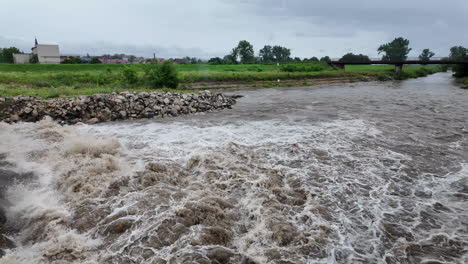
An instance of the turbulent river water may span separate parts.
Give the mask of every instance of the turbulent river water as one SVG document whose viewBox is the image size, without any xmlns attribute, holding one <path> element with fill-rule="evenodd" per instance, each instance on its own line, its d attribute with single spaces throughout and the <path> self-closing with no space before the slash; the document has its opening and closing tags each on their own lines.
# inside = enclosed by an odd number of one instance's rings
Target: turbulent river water
<svg viewBox="0 0 468 264">
<path fill-rule="evenodd" d="M 468 263 L 468 91 L 457 87 L 447 72 L 423 78 L 405 81 L 347 84 L 315 87 L 249 90 L 236 91 L 243 96 L 232 110 L 183 117 L 90 125 L 61 126 L 49 120 L 36 123 L 0 124 L 0 176 L 6 187 L 2 189 L 4 213 L 3 233 L 16 245 L 5 251 L 0 263 L 328 263 Z"/>
</svg>

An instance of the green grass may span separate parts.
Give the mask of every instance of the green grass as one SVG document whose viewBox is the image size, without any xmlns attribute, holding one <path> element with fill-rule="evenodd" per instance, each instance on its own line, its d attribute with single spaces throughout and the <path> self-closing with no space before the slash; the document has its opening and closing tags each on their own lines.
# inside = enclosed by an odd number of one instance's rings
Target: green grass
<svg viewBox="0 0 468 264">
<path fill-rule="evenodd" d="M 112 86 L 114 87 L 98 87 L 78 88 L 78 89 L 69 87 L 51 88 L 32 88 L 13 87 L 2 87 L 0 84 L 0 96 L 7 96 L 5 97 L 22 95 L 27 96 L 34 96 L 44 98 L 69 97 L 73 97 L 81 95 L 105 94 L 114 93 L 118 93 L 126 91 L 133 92 L 163 92 L 186 93 L 195 93 L 199 91 L 195 90 L 173 89 L 164 88 L 162 89 L 154 89 L 138 87 Z"/>
<path fill-rule="evenodd" d="M 468 77 L 465 77 L 461 78 L 457 78 L 457 82 L 463 85 L 468 85 Z"/>
<path fill-rule="evenodd" d="M 140 81 L 137 85 L 131 86 L 121 83 L 121 73 L 125 65 L 111 64 L 94 64 L 72 65 L 60 64 L 56 65 L 20 64 L 0 64 L 0 96 L 30 95 L 48 98 L 59 96 L 65 96 L 88 95 L 98 93 L 108 93 L 124 91 L 153 91 L 142 82 L 145 65 L 128 65 L 136 71 Z M 268 83 L 276 83 L 278 79 L 285 81 L 302 80 L 324 78 L 353 78 L 361 80 L 365 80 L 371 77 L 384 80 L 394 76 L 394 66 L 388 65 L 360 65 L 346 66 L 346 70 L 337 70 L 327 67 L 324 63 L 293 64 L 284 66 L 270 65 L 176 65 L 181 83 L 182 92 L 193 84 L 201 83 L 200 87 L 205 88 L 204 83 L 234 82 L 239 83 L 251 83 L 264 82 L 264 86 L 268 86 Z M 402 78 L 414 78 L 423 76 L 442 70 L 437 66 L 428 66 L 404 65 Z"/>
</svg>

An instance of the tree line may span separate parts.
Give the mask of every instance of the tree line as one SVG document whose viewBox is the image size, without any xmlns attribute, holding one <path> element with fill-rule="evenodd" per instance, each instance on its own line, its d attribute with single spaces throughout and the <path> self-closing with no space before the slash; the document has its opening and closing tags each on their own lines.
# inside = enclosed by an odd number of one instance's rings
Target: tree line
<svg viewBox="0 0 468 264">
<path fill-rule="evenodd" d="M 299 62 L 316 62 L 320 61 L 329 62 L 332 60 L 327 56 L 320 58 L 314 57 L 301 59 L 297 57 L 291 58 L 291 49 L 277 45 L 266 45 L 260 49 L 257 56 L 255 56 L 254 46 L 246 40 L 241 40 L 236 47 L 233 48 L 230 53 L 222 58 L 216 57 L 209 59 L 208 63 L 213 65 L 228 64 L 269 64 Z M 379 54 L 382 54 L 382 60 L 387 61 L 403 61 L 407 59 L 409 53 L 412 49 L 409 47 L 410 41 L 402 37 L 397 37 L 393 41 L 380 45 L 377 50 Z M 450 54 L 447 60 L 468 60 L 468 49 L 462 46 L 455 46 L 450 49 Z M 0 48 L 0 63 L 13 63 L 13 54 L 22 53 L 17 47 L 10 47 L 8 48 Z M 346 53 L 339 61 L 342 62 L 371 62 L 368 56 L 361 54 Z M 423 63 L 429 61 L 436 54 L 426 47 L 419 56 L 419 60 Z M 456 76 L 468 76 L 468 70 L 466 65 L 456 65 L 452 67 Z M 129 57 L 129 61 L 132 62 L 137 58 L 133 55 L 117 54 L 112 55 L 108 54 L 100 57 L 112 59 L 120 59 L 124 57 Z M 201 64 L 207 62 L 197 58 L 186 57 L 181 59 L 189 64 Z M 82 59 L 78 57 L 67 57 L 63 63 L 76 64 L 83 63 Z M 88 55 L 85 57 L 90 59 L 87 63 L 102 63 L 97 57 L 91 57 Z M 38 58 L 36 56 L 31 58 L 30 63 L 38 63 Z"/>
<path fill-rule="evenodd" d="M 300 62 L 331 61 L 328 56 L 323 57 L 319 60 L 317 57 L 307 58 L 302 59 L 298 57 L 292 58 L 291 55 L 291 49 L 282 46 L 276 45 L 275 46 L 267 45 L 260 49 L 257 56 L 255 56 L 254 48 L 252 44 L 246 40 L 241 40 L 236 47 L 233 48 L 230 53 L 226 55 L 222 58 L 218 57 L 214 57 L 208 60 L 208 63 L 213 65 L 232 64 L 274 64 L 279 63 Z"/>
</svg>

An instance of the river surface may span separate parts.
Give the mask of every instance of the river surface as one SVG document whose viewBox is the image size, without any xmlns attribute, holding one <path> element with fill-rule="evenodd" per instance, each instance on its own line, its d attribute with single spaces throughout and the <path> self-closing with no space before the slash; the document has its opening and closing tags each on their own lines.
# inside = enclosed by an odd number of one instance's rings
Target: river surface
<svg viewBox="0 0 468 264">
<path fill-rule="evenodd" d="M 405 81 L 347 84 L 297 88 L 242 90 L 234 93 L 244 95 L 231 110 L 174 118 L 119 122 L 96 125 L 60 126 L 50 120 L 10 125 L 0 123 L 0 178 L 8 174 L 2 200 L 6 218 L 3 231 L 17 246 L 5 250 L 1 263 L 282 263 L 468 263 L 468 90 L 457 88 L 448 72 Z"/>
</svg>

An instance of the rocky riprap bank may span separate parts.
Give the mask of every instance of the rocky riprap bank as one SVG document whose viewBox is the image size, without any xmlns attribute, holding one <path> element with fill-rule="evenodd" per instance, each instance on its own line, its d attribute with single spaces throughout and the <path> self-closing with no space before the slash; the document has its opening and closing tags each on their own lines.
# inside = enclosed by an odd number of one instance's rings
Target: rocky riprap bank
<svg viewBox="0 0 468 264">
<path fill-rule="evenodd" d="M 77 98 L 65 98 L 43 99 L 27 96 L 5 97 L 0 97 L 0 121 L 11 123 L 20 121 L 33 122 L 38 121 L 48 116 L 55 120 L 65 124 L 73 124 L 79 122 L 90 123 L 94 123 L 118 120 L 131 119 L 152 118 L 156 116 L 174 116 L 220 109 L 229 108 L 236 103 L 235 96 L 226 96 L 222 94 L 214 94 L 209 91 L 204 92 L 189 94 L 147 92 L 137 93 L 124 92 L 117 94 L 99 94 L 88 96 L 81 96 Z"/>
</svg>

